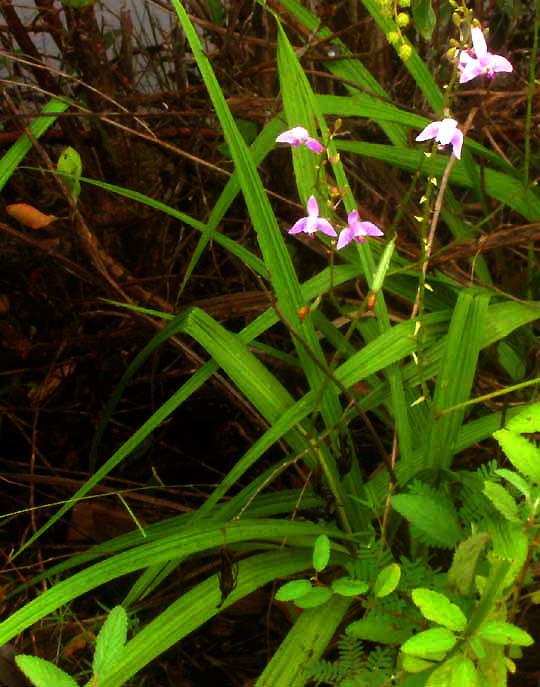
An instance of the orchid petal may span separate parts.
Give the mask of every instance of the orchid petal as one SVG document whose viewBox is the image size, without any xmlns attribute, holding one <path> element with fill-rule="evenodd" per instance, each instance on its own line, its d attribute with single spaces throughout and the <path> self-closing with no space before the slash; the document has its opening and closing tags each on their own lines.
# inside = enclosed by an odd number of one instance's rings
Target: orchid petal
<svg viewBox="0 0 540 687">
<path fill-rule="evenodd" d="M 436 139 L 441 145 L 446 145 L 451 141 L 455 131 L 457 127 L 457 121 L 453 119 L 449 118 L 445 118 L 440 124 L 438 132 Z"/>
<path fill-rule="evenodd" d="M 336 248 L 338 250 L 339 250 L 348 244 L 352 239 L 352 233 L 349 227 L 345 227 L 340 233 Z"/>
<path fill-rule="evenodd" d="M 488 53 L 485 38 L 481 29 L 477 27 L 473 27 L 471 30 L 471 36 L 473 45 L 477 58 L 481 61 Z"/>
<path fill-rule="evenodd" d="M 305 142 L 306 147 L 307 147 L 312 151 L 316 153 L 322 153 L 324 150 L 324 146 L 321 145 L 317 140 L 310 137 L 309 136 Z"/>
<path fill-rule="evenodd" d="M 299 219 L 292 227 L 289 231 L 288 233 L 290 234 L 294 234 L 299 233 L 305 231 L 305 229 L 307 222 L 307 218 L 303 218 Z"/>
<path fill-rule="evenodd" d="M 308 214 L 311 217 L 316 216 L 314 217 L 318 217 L 319 211 L 318 205 L 316 199 L 314 195 L 312 195 L 309 199 L 307 204 Z"/>
<path fill-rule="evenodd" d="M 337 236 L 337 235 L 332 225 L 326 219 L 322 218 L 318 218 L 317 226 L 316 227 L 322 232 L 328 235 L 333 237 Z"/>
<path fill-rule="evenodd" d="M 378 227 L 372 223 L 367 221 L 359 223 L 364 233 L 368 236 L 381 236 L 385 234 L 381 231 Z"/>
<path fill-rule="evenodd" d="M 309 135 L 306 129 L 302 127 L 295 127 L 281 134 L 276 138 L 276 142 L 288 143 L 296 147 L 305 141 L 309 136 Z"/>
<path fill-rule="evenodd" d="M 460 77 L 460 83 L 466 83 L 473 79 L 482 74 L 483 70 L 478 60 L 471 60 L 465 67 L 462 71 Z"/>
<path fill-rule="evenodd" d="M 459 66 L 461 70 L 463 68 L 472 61 L 476 60 L 465 50 L 462 51 L 460 51 L 459 56 Z"/>
<path fill-rule="evenodd" d="M 491 55 L 491 66 L 494 72 L 512 72 L 513 68 L 512 64 L 505 58 L 499 55 Z"/>
<path fill-rule="evenodd" d="M 463 133 L 457 128 L 451 140 L 452 145 L 454 154 L 457 159 L 460 159 L 461 155 L 461 151 L 463 143 Z"/>
<path fill-rule="evenodd" d="M 424 130 L 416 137 L 416 141 L 423 141 L 434 138 L 438 135 L 439 127 L 440 129 L 441 122 L 433 122 L 424 128 Z"/>
<path fill-rule="evenodd" d="M 306 219 L 306 224 L 303 232 L 310 234 L 314 234 L 317 230 L 320 219 L 318 215 L 314 215 L 310 214 Z"/>
<path fill-rule="evenodd" d="M 288 143 L 294 147 L 298 147 L 303 144 L 314 152 L 319 153 L 324 152 L 324 147 L 315 139 L 309 136 L 308 131 L 303 127 L 295 127 L 277 136 L 275 140 L 280 143 Z"/>
<path fill-rule="evenodd" d="M 291 136 L 290 138 L 289 132 L 284 132 L 276 137 L 275 141 L 281 143 L 291 143 Z"/>
</svg>

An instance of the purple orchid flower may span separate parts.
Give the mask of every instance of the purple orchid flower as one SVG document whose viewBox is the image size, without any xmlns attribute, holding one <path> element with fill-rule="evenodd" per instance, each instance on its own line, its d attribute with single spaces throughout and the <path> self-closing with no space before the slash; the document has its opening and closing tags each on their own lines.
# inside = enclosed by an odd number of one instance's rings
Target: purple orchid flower
<svg viewBox="0 0 540 687">
<path fill-rule="evenodd" d="M 324 147 L 315 139 L 311 137 L 306 129 L 302 127 L 295 127 L 281 134 L 276 138 L 276 142 L 287 143 L 291 144 L 294 147 L 298 147 L 303 144 L 315 153 L 321 153 L 324 151 Z"/>
<path fill-rule="evenodd" d="M 457 127 L 457 121 L 446 117 L 443 121 L 430 123 L 416 138 L 416 141 L 424 141 L 430 139 L 434 139 L 442 146 L 452 143 L 453 148 L 453 152 L 456 158 L 460 159 L 463 142 L 463 133 Z"/>
<path fill-rule="evenodd" d="M 360 242 L 364 242 L 366 236 L 382 236 L 383 233 L 377 226 L 370 222 L 358 222 L 358 212 L 354 211 L 348 215 L 348 226 L 343 229 L 340 233 L 336 248 L 338 250 L 344 247 L 352 240 Z"/>
<path fill-rule="evenodd" d="M 317 202 L 315 197 L 312 195 L 309 199 L 307 204 L 308 216 L 302 218 L 295 223 L 288 233 L 293 234 L 304 232 L 310 235 L 314 234 L 318 230 L 330 236 L 338 236 L 330 223 L 326 219 L 319 217 L 319 211 Z"/>
<path fill-rule="evenodd" d="M 482 30 L 474 26 L 471 30 L 471 36 L 476 58 L 474 58 L 466 51 L 460 51 L 459 58 L 460 83 L 465 83 L 482 74 L 486 74 L 489 78 L 493 78 L 496 72 L 513 72 L 513 67 L 507 59 L 499 55 L 492 54 L 488 52 L 486 42 Z"/>
</svg>

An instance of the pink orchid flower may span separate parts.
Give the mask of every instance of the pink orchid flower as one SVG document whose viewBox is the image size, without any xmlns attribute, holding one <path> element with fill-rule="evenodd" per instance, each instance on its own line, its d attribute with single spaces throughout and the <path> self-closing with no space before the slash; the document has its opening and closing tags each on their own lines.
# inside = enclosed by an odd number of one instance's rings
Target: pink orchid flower
<svg viewBox="0 0 540 687">
<path fill-rule="evenodd" d="M 293 234 L 304 232 L 311 235 L 319 230 L 328 235 L 333 237 L 338 236 L 332 226 L 326 219 L 319 217 L 319 211 L 317 202 L 315 197 L 312 195 L 309 199 L 307 204 L 308 216 L 302 218 L 295 223 L 288 233 Z"/>
<path fill-rule="evenodd" d="M 354 211 L 348 215 L 348 226 L 343 229 L 340 233 L 336 248 L 338 250 L 344 247 L 352 240 L 360 242 L 364 242 L 366 236 L 382 236 L 383 232 L 378 227 L 372 223 L 367 221 L 363 222 L 358 222 L 358 212 Z"/>
<path fill-rule="evenodd" d="M 460 159 L 463 142 L 463 133 L 457 127 L 457 121 L 446 117 L 443 121 L 430 123 L 416 138 L 416 141 L 424 141 L 430 139 L 434 139 L 442 146 L 452 143 L 453 148 L 453 152 L 456 158 Z"/>
<path fill-rule="evenodd" d="M 513 68 L 510 62 L 506 58 L 488 52 L 486 42 L 482 30 L 474 26 L 471 30 L 471 36 L 476 58 L 474 58 L 466 51 L 460 51 L 459 58 L 460 83 L 465 83 L 482 74 L 486 74 L 489 78 L 493 78 L 496 72 L 512 72 Z"/>
<path fill-rule="evenodd" d="M 298 147 L 303 144 L 315 153 L 321 153 L 324 151 L 324 147 L 315 139 L 311 137 L 306 129 L 302 127 L 295 127 L 281 134 L 276 138 L 276 142 L 287 143 L 291 144 L 294 147 Z"/>
</svg>

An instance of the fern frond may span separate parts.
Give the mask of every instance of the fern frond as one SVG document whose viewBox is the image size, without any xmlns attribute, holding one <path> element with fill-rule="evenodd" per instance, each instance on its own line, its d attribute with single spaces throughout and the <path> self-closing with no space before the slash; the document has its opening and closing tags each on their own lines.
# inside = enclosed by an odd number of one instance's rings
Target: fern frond
<svg viewBox="0 0 540 687">
<path fill-rule="evenodd" d="M 368 582 L 373 582 L 383 567 L 393 562 L 393 558 L 391 552 L 386 548 L 382 549 L 383 544 L 382 541 L 378 544 L 371 547 L 363 547 L 358 550 L 356 554 L 356 558 L 347 562 L 345 566 L 350 576 L 356 579 Z"/>
<path fill-rule="evenodd" d="M 366 662 L 366 667 L 369 671 L 378 672 L 391 672 L 394 668 L 398 652 L 396 649 L 385 647 L 378 647 L 369 653 Z"/>
<path fill-rule="evenodd" d="M 362 641 L 352 636 L 345 634 L 338 641 L 339 661 L 346 669 L 348 674 L 354 674 L 363 668 L 365 663 L 365 651 Z"/>
<path fill-rule="evenodd" d="M 317 684 L 324 682 L 333 685 L 339 685 L 347 675 L 347 671 L 340 661 L 333 662 L 322 659 L 313 663 L 306 667 L 305 672 L 306 678 L 315 680 Z"/>
<path fill-rule="evenodd" d="M 478 474 L 482 480 L 488 480 L 499 479 L 495 474 L 495 470 L 499 467 L 494 459 L 488 462 L 481 464 L 478 468 L 475 474 Z"/>
<path fill-rule="evenodd" d="M 410 590 L 419 587 L 425 587 L 432 588 L 432 584 L 435 574 L 428 561 L 425 555 L 414 560 L 411 560 L 403 555 L 400 557 L 401 571 L 400 589 Z"/>
<path fill-rule="evenodd" d="M 378 687 L 389 680 L 396 662 L 397 650 L 386 648 L 376 648 L 369 655 L 365 654 L 363 643 L 352 635 L 344 635 L 338 640 L 339 660 L 332 662 L 322 660 L 312 664 L 305 671 L 306 678 L 314 679 L 318 685 L 324 683 L 338 687 Z"/>
</svg>

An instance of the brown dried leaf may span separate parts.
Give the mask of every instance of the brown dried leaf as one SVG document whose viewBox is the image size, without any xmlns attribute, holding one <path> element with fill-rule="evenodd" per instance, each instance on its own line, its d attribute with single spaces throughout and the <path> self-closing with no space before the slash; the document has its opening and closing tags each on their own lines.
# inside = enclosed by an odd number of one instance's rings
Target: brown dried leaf
<svg viewBox="0 0 540 687">
<path fill-rule="evenodd" d="M 33 229 L 40 229 L 47 226 L 58 218 L 53 215 L 46 215 L 32 206 L 25 203 L 19 203 L 6 206 L 6 212 L 20 223 Z"/>
</svg>

